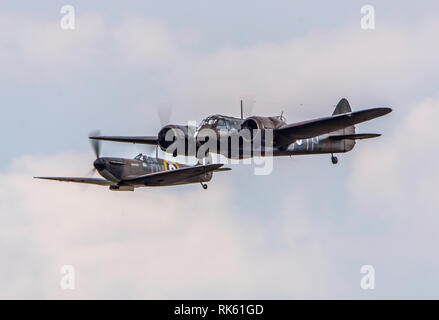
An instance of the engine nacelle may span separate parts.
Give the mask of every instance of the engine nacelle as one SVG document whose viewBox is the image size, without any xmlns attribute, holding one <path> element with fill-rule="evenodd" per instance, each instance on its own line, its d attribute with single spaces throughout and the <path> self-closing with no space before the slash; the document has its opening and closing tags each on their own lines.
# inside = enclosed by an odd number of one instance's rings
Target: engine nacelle
<svg viewBox="0 0 439 320">
<path fill-rule="evenodd" d="M 250 131 L 251 140 L 253 140 L 253 136 L 254 130 L 272 130 L 277 129 L 287 124 L 278 117 L 263 117 L 253 116 L 246 119 L 245 120 L 241 126 L 242 129 L 246 129 Z"/>
<path fill-rule="evenodd" d="M 192 155 L 189 153 L 194 153 L 194 151 L 191 152 L 189 145 L 189 140 L 195 141 L 194 136 L 195 129 L 193 127 L 178 125 L 166 125 L 159 131 L 158 136 L 158 143 L 161 149 L 166 152 L 169 152 L 168 148 L 170 147 L 174 150 L 171 150 L 174 156 L 181 155 Z"/>
</svg>

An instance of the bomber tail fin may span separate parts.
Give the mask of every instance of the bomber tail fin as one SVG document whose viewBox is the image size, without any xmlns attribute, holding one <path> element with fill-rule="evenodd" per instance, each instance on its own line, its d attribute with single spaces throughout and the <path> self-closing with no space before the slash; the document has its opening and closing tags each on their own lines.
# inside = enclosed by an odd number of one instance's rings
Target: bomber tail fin
<svg viewBox="0 0 439 320">
<path fill-rule="evenodd" d="M 340 100 L 340 101 L 337 105 L 332 115 L 336 115 L 346 113 L 353 111 L 352 110 L 348 101 L 346 98 L 344 98 Z"/>
<path fill-rule="evenodd" d="M 352 110 L 348 101 L 346 98 L 342 98 L 337 105 L 332 115 L 334 116 L 337 115 L 352 112 Z M 330 137 L 353 136 L 355 136 L 355 126 L 353 125 L 333 132 L 329 134 Z M 347 151 L 352 150 L 355 145 L 355 139 L 345 140 L 347 139 L 341 139 L 343 144 L 344 150 Z"/>
<path fill-rule="evenodd" d="M 348 101 L 345 97 L 339 101 L 339 102 L 335 108 L 335 109 L 332 115 L 334 116 L 346 113 L 352 112 L 352 110 Z M 331 133 L 330 135 L 340 136 L 341 135 L 350 135 L 355 134 L 355 126 L 353 125 L 342 129 L 338 130 Z"/>
</svg>

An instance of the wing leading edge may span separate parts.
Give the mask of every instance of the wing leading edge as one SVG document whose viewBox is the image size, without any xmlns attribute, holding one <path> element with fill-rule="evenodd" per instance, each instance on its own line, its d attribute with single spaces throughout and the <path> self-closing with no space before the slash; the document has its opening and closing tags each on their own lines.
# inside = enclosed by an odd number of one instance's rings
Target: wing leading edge
<svg viewBox="0 0 439 320">
<path fill-rule="evenodd" d="M 94 178 L 88 178 L 68 177 L 33 177 L 36 179 L 51 180 L 65 182 L 70 182 L 88 184 L 107 186 L 113 185 L 113 183 L 109 181 L 104 179 Z"/>
<path fill-rule="evenodd" d="M 138 144 L 157 145 L 158 143 L 158 137 L 156 136 L 92 136 L 88 138 L 94 140 L 109 141 L 120 142 Z"/>
</svg>

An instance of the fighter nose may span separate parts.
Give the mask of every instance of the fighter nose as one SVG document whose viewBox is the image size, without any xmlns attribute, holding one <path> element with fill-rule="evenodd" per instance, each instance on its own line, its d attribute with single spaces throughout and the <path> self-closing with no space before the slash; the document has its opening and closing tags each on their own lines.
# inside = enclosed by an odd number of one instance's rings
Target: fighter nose
<svg viewBox="0 0 439 320">
<path fill-rule="evenodd" d="M 95 160 L 93 164 L 95 168 L 99 171 L 100 171 L 104 170 L 106 166 L 106 161 L 101 158 L 99 158 Z"/>
</svg>

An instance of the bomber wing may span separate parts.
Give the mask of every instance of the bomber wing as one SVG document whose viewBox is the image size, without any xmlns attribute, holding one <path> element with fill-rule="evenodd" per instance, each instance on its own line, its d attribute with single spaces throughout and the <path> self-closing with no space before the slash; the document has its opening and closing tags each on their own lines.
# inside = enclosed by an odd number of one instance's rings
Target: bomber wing
<svg viewBox="0 0 439 320">
<path fill-rule="evenodd" d="M 138 144 L 157 145 L 158 141 L 158 137 L 156 136 L 91 136 L 90 139 L 95 140 L 121 142 Z"/>
<path fill-rule="evenodd" d="M 154 186 L 165 185 L 174 183 L 182 181 L 186 179 L 192 178 L 196 176 L 218 170 L 224 164 L 209 164 L 207 165 L 199 165 L 191 167 L 180 168 L 178 169 L 153 173 L 145 175 L 131 179 L 121 181 L 119 184 L 122 185 L 137 185 Z"/>
<path fill-rule="evenodd" d="M 335 115 L 291 124 L 286 125 L 274 131 L 275 146 L 279 147 L 287 145 L 299 139 L 306 139 L 332 132 L 341 129 L 385 115 L 391 112 L 393 109 L 386 107 L 380 107 Z"/>
</svg>

